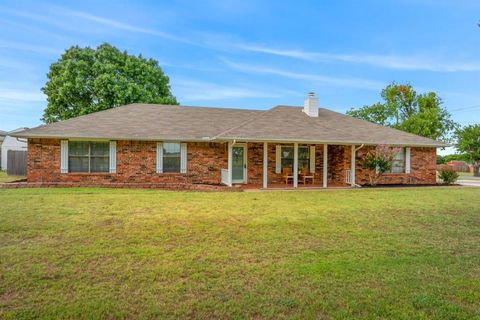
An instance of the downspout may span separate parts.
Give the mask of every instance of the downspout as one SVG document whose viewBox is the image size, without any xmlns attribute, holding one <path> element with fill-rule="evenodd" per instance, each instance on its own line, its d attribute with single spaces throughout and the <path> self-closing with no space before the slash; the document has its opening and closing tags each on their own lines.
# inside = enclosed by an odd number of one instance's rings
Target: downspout
<svg viewBox="0 0 480 320">
<path fill-rule="evenodd" d="M 356 157 L 356 152 L 365 146 L 363 145 L 365 144 L 361 144 L 360 147 L 356 148 L 355 151 L 355 155 Z M 354 182 L 355 187 L 357 187 L 361 188 L 362 186 L 355 183 Z"/>
</svg>

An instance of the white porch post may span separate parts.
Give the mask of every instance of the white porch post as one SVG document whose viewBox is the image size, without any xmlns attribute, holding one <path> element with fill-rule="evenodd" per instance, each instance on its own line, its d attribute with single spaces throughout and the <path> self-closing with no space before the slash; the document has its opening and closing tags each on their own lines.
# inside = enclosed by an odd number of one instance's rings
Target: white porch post
<svg viewBox="0 0 480 320">
<path fill-rule="evenodd" d="M 232 142 L 228 142 L 228 179 L 228 186 L 232 187 L 232 179 L 233 181 L 232 175 L 232 171 L 233 167 L 232 162 Z"/>
<path fill-rule="evenodd" d="M 293 173 L 293 187 L 296 188 L 298 187 L 298 143 L 294 143 L 294 154 Z"/>
<path fill-rule="evenodd" d="M 268 143 L 266 142 L 264 142 L 263 147 L 263 188 L 266 189 L 268 185 Z"/>
<path fill-rule="evenodd" d="M 323 188 L 327 188 L 327 176 L 328 172 L 327 168 L 328 158 L 328 146 L 329 145 L 325 144 L 323 146 Z"/>
<path fill-rule="evenodd" d="M 356 153 L 355 149 L 356 149 L 355 145 L 352 145 L 351 148 L 351 166 L 350 173 L 351 187 L 355 187 L 355 168 L 356 170 L 355 163 Z"/>
</svg>

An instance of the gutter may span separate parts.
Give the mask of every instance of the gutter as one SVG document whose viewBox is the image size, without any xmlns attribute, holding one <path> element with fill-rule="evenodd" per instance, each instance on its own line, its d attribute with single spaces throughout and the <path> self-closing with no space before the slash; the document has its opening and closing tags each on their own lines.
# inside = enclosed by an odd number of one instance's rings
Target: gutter
<svg viewBox="0 0 480 320">
<path fill-rule="evenodd" d="M 249 138 L 243 137 L 239 139 L 231 137 L 229 138 L 209 137 L 195 138 L 197 139 L 179 137 L 171 138 L 153 138 L 131 137 L 94 137 L 56 136 L 28 135 L 30 136 L 12 134 L 11 136 L 18 138 L 29 138 L 62 139 L 91 140 L 119 140 L 142 141 L 160 141 L 165 140 L 191 142 L 220 142 L 239 141 L 277 143 L 293 143 L 318 144 L 327 144 L 344 145 L 361 144 L 362 146 L 371 145 L 388 144 L 396 146 L 425 147 L 444 148 L 452 145 L 444 143 L 432 144 L 404 143 L 399 143 L 395 144 L 382 142 L 378 143 L 374 142 L 352 141 L 346 141 L 322 140 L 324 141 L 316 140 L 286 139 L 269 139 Z"/>
</svg>

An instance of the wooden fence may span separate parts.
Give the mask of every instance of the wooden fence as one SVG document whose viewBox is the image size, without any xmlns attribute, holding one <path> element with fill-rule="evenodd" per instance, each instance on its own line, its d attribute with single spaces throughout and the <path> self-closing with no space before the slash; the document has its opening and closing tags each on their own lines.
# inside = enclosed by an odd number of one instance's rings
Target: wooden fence
<svg viewBox="0 0 480 320">
<path fill-rule="evenodd" d="M 471 167 L 468 165 L 464 165 L 454 166 L 445 164 L 443 165 L 437 165 L 437 171 L 439 171 L 445 169 L 454 171 L 459 172 L 473 172 Z"/>
<path fill-rule="evenodd" d="M 22 151 L 8 150 L 7 157 L 7 175 L 25 176 L 27 171 L 27 151 Z"/>
</svg>

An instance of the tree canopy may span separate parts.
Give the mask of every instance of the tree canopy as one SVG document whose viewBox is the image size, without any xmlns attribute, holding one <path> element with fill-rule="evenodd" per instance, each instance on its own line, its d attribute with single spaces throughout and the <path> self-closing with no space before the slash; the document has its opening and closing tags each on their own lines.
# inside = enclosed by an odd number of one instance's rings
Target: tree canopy
<svg viewBox="0 0 480 320">
<path fill-rule="evenodd" d="M 56 62 L 51 65 L 47 76 L 48 80 L 42 90 L 46 94 L 48 103 L 43 115 L 42 121 L 49 123 L 132 103 L 146 103 L 179 104 L 170 91 L 169 79 L 163 72 L 156 60 L 143 58 L 141 55 L 137 56 L 131 55 L 108 44 L 102 44 L 96 48 L 73 46 L 66 50 Z"/>
<path fill-rule="evenodd" d="M 480 124 L 476 124 L 463 127 L 464 128 L 457 129 L 456 134 L 457 143 L 456 144 L 456 149 L 462 153 L 473 163 L 474 167 L 474 176 L 480 176 L 480 171 L 479 173 L 480 165 Z"/>
<path fill-rule="evenodd" d="M 393 82 L 381 91 L 381 96 L 383 101 L 371 105 L 367 105 L 359 108 L 353 108 L 346 112 L 349 115 L 372 122 L 391 127 L 415 134 L 433 139 L 449 140 L 451 132 L 458 126 L 451 118 L 451 114 L 442 105 L 442 101 L 435 92 L 431 92 L 423 94 L 418 94 L 410 84 L 398 84 Z"/>
</svg>

